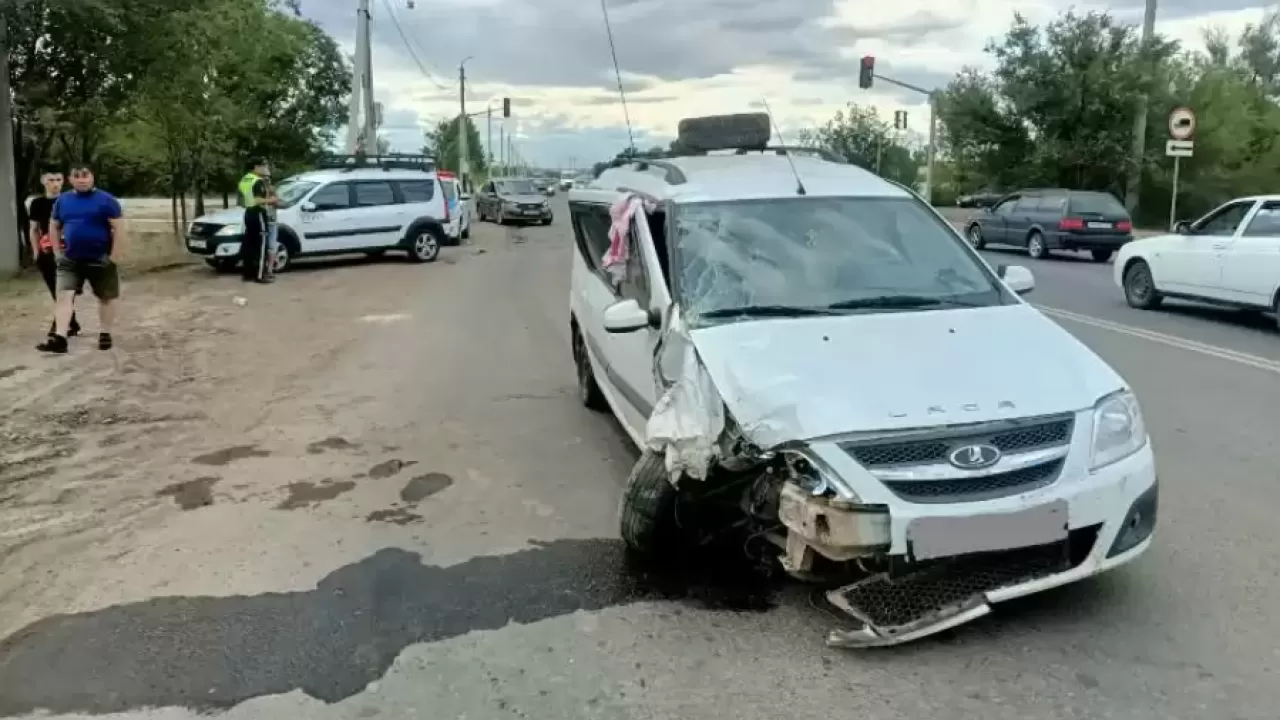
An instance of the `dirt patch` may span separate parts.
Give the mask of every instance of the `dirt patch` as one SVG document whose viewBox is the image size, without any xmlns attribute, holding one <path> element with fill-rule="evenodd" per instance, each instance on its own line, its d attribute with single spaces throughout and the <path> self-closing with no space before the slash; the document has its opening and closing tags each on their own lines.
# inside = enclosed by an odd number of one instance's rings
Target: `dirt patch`
<svg viewBox="0 0 1280 720">
<path fill-rule="evenodd" d="M 0 370 L 0 380 L 8 378 L 22 371 L 28 369 L 23 365 L 19 365 Z"/>
<path fill-rule="evenodd" d="M 308 454 L 320 454 L 328 450 L 351 450 L 358 449 L 360 446 L 341 437 L 333 436 L 322 440 L 310 443 L 307 447 Z"/>
<path fill-rule="evenodd" d="M 307 507 L 331 500 L 355 488 L 355 483 L 351 481 L 322 481 L 318 483 L 304 482 L 290 483 L 286 488 L 289 493 L 285 500 L 275 507 L 281 510 L 292 510 Z"/>
<path fill-rule="evenodd" d="M 217 477 L 200 477 L 192 480 L 176 483 L 167 486 L 156 493 L 157 497 L 172 497 L 177 505 L 183 510 L 187 511 L 208 506 L 213 504 L 212 490 L 214 486 L 221 479 Z"/>
<path fill-rule="evenodd" d="M 368 472 L 368 476 L 373 479 L 386 479 L 394 476 L 406 467 L 416 464 L 416 461 L 404 461 L 394 458 L 373 466 Z"/>
<path fill-rule="evenodd" d="M 408 503 L 415 504 L 453 485 L 453 480 L 449 475 L 442 473 L 428 473 L 411 479 L 400 492 L 401 500 Z"/>
<path fill-rule="evenodd" d="M 270 456 L 269 452 L 257 449 L 257 445 L 241 445 L 230 447 L 195 457 L 191 462 L 195 464 L 214 466 L 224 466 L 234 461 L 256 457 L 263 457 Z"/>
<path fill-rule="evenodd" d="M 366 521 L 371 522 L 383 522 L 402 526 L 422 521 L 422 516 L 415 514 L 404 508 L 392 508 L 372 512 L 366 517 Z"/>
</svg>

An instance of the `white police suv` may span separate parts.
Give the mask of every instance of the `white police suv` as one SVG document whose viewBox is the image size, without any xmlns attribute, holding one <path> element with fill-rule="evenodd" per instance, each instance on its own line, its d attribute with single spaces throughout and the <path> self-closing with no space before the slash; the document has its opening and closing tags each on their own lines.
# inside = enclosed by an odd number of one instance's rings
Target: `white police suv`
<svg viewBox="0 0 1280 720">
<path fill-rule="evenodd" d="M 1158 478 L 1138 402 L 1122 378 L 1090 350 L 1019 297 L 1035 286 L 1030 270 L 1015 266 L 990 267 L 930 205 L 902 186 L 811 150 L 768 147 L 770 120 L 765 114 L 686 119 L 679 126 L 683 156 L 654 159 L 619 158 L 590 185 L 568 193 L 574 233 L 569 321 L 581 400 L 590 408 L 611 411 L 643 452 L 625 490 L 620 531 L 631 551 L 657 556 L 736 533 L 744 552 L 795 577 L 836 585 L 826 599 L 856 621 L 829 636 L 828 643 L 845 647 L 887 645 L 921 637 L 987 614 L 991 604 L 1086 578 L 1134 560 L 1153 542 Z M 619 243 L 608 233 L 616 215 Z"/>
<path fill-rule="evenodd" d="M 282 202 L 278 208 L 279 240 L 275 271 L 285 270 L 297 257 L 361 253 L 377 255 L 389 250 L 403 250 L 413 261 L 430 262 L 437 258 L 441 245 L 449 244 L 449 204 L 430 159 L 417 156 L 363 157 L 335 156 L 325 159 L 326 169 L 294 175 L 275 187 Z M 243 208 L 235 207 L 198 217 L 189 226 L 185 243 L 189 252 L 204 257 L 207 263 L 219 271 L 230 271 L 237 266 L 243 230 Z"/>
</svg>

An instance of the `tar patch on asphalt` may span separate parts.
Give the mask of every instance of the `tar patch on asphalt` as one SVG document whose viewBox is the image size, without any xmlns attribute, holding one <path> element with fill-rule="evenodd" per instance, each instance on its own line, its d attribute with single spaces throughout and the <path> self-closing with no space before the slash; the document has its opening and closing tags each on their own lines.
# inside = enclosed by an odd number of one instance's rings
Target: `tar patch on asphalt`
<svg viewBox="0 0 1280 720">
<path fill-rule="evenodd" d="M 351 481 L 338 481 L 326 480 L 318 483 L 313 483 L 304 481 L 292 483 L 286 486 L 289 495 L 275 508 L 282 510 L 292 510 L 310 506 L 331 500 L 355 488 L 355 483 Z"/>
<path fill-rule="evenodd" d="M 373 466 L 368 472 L 369 477 L 375 479 L 385 479 L 391 477 L 397 474 L 404 468 L 416 464 L 416 461 L 405 461 L 393 458 Z"/>
<path fill-rule="evenodd" d="M 339 436 L 333 436 L 308 444 L 307 451 L 310 454 L 320 454 L 328 450 L 354 450 L 359 448 L 359 445 L 351 442 Z"/>
<path fill-rule="evenodd" d="M 243 445 L 241 446 L 234 446 L 198 456 L 191 460 L 195 464 L 215 466 L 224 466 L 232 462 L 243 459 L 269 456 L 269 452 L 258 449 L 256 445 Z"/>
<path fill-rule="evenodd" d="M 156 493 L 157 497 L 172 497 L 177 505 L 184 511 L 193 510 L 213 504 L 212 490 L 214 485 L 219 481 L 219 477 L 201 477 L 191 480 L 172 484 L 163 488 Z"/>
<path fill-rule="evenodd" d="M 683 556 L 679 567 L 645 571 L 630 564 L 619 540 L 559 540 L 512 554 L 477 558 L 449 567 L 423 565 L 418 554 L 390 548 L 328 574 L 314 590 L 232 597 L 165 597 L 78 614 L 54 616 L 33 623 L 0 642 L 0 716 L 26 715 L 43 709 L 53 713 L 122 713 L 149 707 L 184 706 L 203 712 L 227 709 L 252 698 L 300 690 L 329 704 L 354 696 L 384 675 L 402 649 L 414 644 L 436 642 L 477 630 L 489 630 L 647 600 L 672 600 L 725 611 L 757 611 L 772 607 L 773 583 L 753 574 L 735 575 L 733 555 L 699 559 L 696 553 Z"/>
<path fill-rule="evenodd" d="M 409 503 L 417 503 L 450 487 L 453 483 L 452 477 L 444 473 L 432 472 L 412 478 L 400 491 L 400 500 Z"/>
</svg>

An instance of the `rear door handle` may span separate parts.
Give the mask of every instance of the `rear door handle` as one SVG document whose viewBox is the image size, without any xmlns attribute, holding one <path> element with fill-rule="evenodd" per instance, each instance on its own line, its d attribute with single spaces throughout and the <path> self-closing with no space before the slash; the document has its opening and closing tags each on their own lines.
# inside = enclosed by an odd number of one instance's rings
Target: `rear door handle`
<svg viewBox="0 0 1280 720">
<path fill-rule="evenodd" d="M 1221 250 L 1229 247 L 1229 243 L 1214 243 L 1212 247 L 1216 250 Z"/>
</svg>

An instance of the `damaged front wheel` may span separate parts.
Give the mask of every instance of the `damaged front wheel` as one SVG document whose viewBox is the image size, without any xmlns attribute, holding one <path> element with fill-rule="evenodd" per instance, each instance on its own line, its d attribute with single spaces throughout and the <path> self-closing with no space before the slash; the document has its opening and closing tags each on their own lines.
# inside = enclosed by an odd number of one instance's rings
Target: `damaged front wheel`
<svg viewBox="0 0 1280 720">
<path fill-rule="evenodd" d="M 663 456 L 646 450 L 631 471 L 622 499 L 620 524 L 622 537 L 629 550 L 641 555 L 650 556 L 671 550 L 679 544 L 681 535 L 676 515 L 678 491 L 670 482 Z"/>
<path fill-rule="evenodd" d="M 579 397 L 584 406 L 595 411 L 604 411 L 609 409 L 606 401 L 594 375 L 583 335 L 575 323 L 572 328 L 572 349 L 576 370 Z"/>
</svg>

